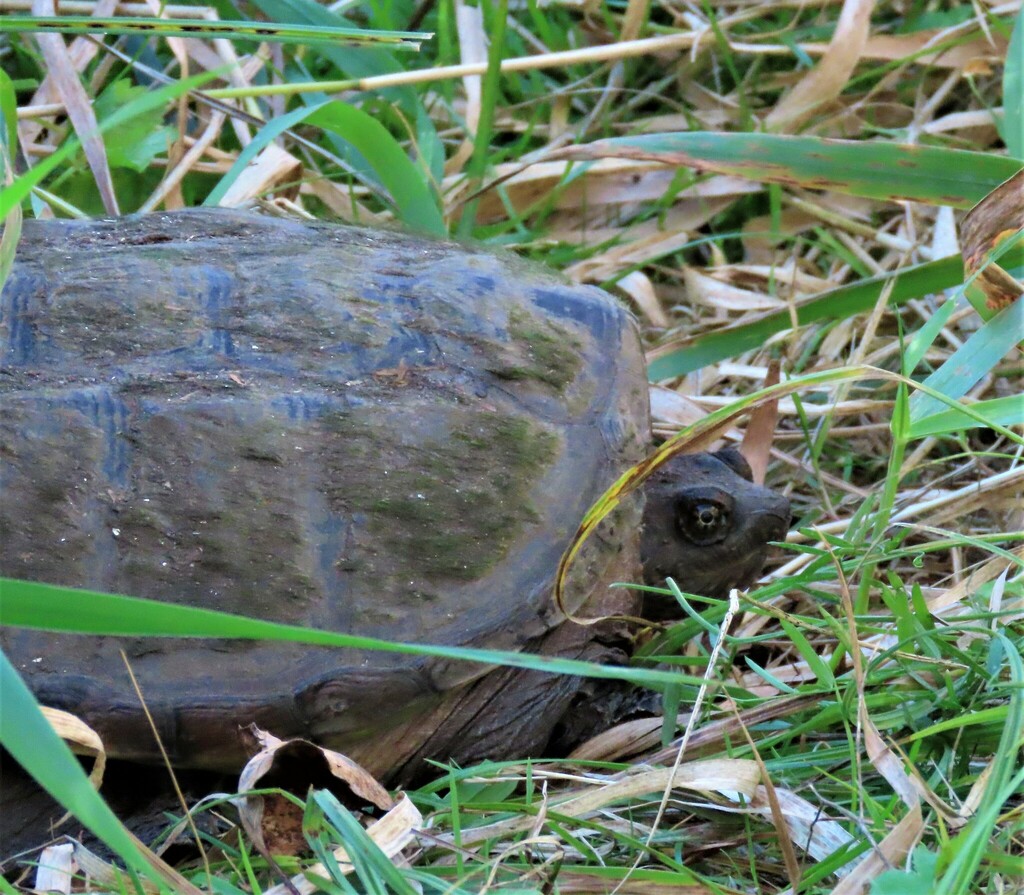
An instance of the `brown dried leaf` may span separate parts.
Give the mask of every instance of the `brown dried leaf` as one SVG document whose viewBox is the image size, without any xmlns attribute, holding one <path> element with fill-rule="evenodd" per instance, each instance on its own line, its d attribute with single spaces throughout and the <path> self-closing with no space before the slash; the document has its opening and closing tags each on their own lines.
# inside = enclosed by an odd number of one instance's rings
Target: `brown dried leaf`
<svg viewBox="0 0 1024 895">
<path fill-rule="evenodd" d="M 633 271 L 620 279 L 616 285 L 622 291 L 628 295 L 649 323 L 658 327 L 665 328 L 669 327 L 669 319 L 662 307 L 654 286 L 647 275 L 640 271 Z"/>
<path fill-rule="evenodd" d="M 1024 168 L 994 190 L 966 214 L 963 220 L 961 232 L 966 277 L 979 272 L 976 282 L 985 294 L 987 307 L 996 310 L 1006 307 L 1021 296 L 1024 286 L 997 264 L 988 260 L 992 253 L 1006 240 L 1016 236 L 1024 227 Z M 1019 242 L 1011 251 L 1018 260 L 1024 255 L 1024 246 Z"/>
<path fill-rule="evenodd" d="M 866 45 L 870 28 L 871 13 L 874 7 L 874 0 L 845 0 L 841 14 L 827 52 L 815 68 L 805 76 L 775 107 L 766 119 L 766 126 L 772 130 L 795 127 L 822 104 L 838 97 L 848 81 Z"/>
<path fill-rule="evenodd" d="M 652 420 L 656 423 L 666 424 L 675 429 L 681 429 L 693 424 L 706 417 L 709 413 L 694 401 L 674 389 L 652 384 L 649 388 Z"/>
<path fill-rule="evenodd" d="M 132 833 L 126 830 L 138 850 L 149 863 L 163 884 L 162 886 L 150 878 L 132 874 L 130 878 L 126 871 L 94 854 L 79 842 L 74 842 L 74 859 L 82 875 L 90 879 L 92 886 L 88 891 L 96 891 L 98 887 L 105 890 L 137 892 L 140 886 L 144 895 L 160 895 L 168 891 L 188 895 L 205 895 L 200 889 L 162 859 Z"/>
<path fill-rule="evenodd" d="M 89 780 L 95 788 L 99 789 L 103 779 L 107 758 L 105 748 L 101 738 L 90 726 L 76 716 L 65 711 L 43 706 L 41 710 L 52 728 L 69 746 L 75 754 L 93 757 L 94 761 Z"/>
<path fill-rule="evenodd" d="M 637 39 L 640 35 L 647 20 L 649 7 L 649 0 L 628 0 L 626 11 L 622 18 L 622 24 L 619 39 L 623 41 L 629 41 Z"/>
<path fill-rule="evenodd" d="M 302 164 L 300 160 L 274 143 L 267 145 L 229 188 L 218 204 L 223 207 L 239 207 L 252 200 L 264 197 L 279 185 L 285 184 L 294 185 L 301 178 Z M 293 186 L 289 192 L 297 192 L 297 187 Z"/>
<path fill-rule="evenodd" d="M 907 807 L 913 808 L 920 804 L 921 798 L 918 782 L 905 771 L 903 759 L 885 743 L 862 701 L 859 706 L 860 722 L 865 738 L 865 749 L 868 760 L 889 784 Z"/>
<path fill-rule="evenodd" d="M 136 891 L 135 885 L 141 886 L 144 895 L 161 895 L 161 888 L 150 879 L 142 876 L 136 876 L 135 880 L 129 881 L 125 872 L 112 863 L 96 855 L 76 840 L 74 846 L 74 860 L 81 875 L 90 880 L 92 892 L 102 887 L 115 891 Z M 197 895 L 198 890 L 192 894 Z"/>
<path fill-rule="evenodd" d="M 966 70 L 977 65 L 979 60 L 1002 60 L 1005 56 L 1008 41 L 1000 35 L 993 35 L 991 40 L 984 36 L 934 52 L 924 52 L 930 47 L 948 43 L 950 32 L 932 29 L 897 35 L 876 34 L 869 37 L 861 54 L 862 59 L 881 61 L 897 61 L 913 58 L 917 64 L 955 70 Z M 812 56 L 828 54 L 831 50 L 831 44 L 812 42 L 800 44 L 800 48 Z"/>
<path fill-rule="evenodd" d="M 757 406 L 752 411 L 740 450 L 751 467 L 754 482 L 758 484 L 764 483 L 775 431 L 778 420 L 778 400 L 773 400 Z M 776 385 L 780 380 L 780 368 L 778 360 L 772 360 L 765 378 L 764 387 Z"/>
<path fill-rule="evenodd" d="M 262 853 L 295 855 L 306 850 L 307 846 L 302 831 L 303 810 L 284 796 L 253 796 L 244 794 L 254 789 L 280 788 L 304 800 L 310 789 L 329 789 L 345 807 L 355 810 L 370 806 L 388 812 L 395 804 L 388 792 L 364 769 L 343 755 L 299 739 L 284 741 L 254 726 L 251 732 L 262 748 L 246 765 L 239 778 L 238 790 L 243 796 L 239 808 L 242 825 Z"/>
<path fill-rule="evenodd" d="M 619 274 L 622 266 L 630 266 L 634 263 L 625 259 L 636 251 L 644 253 L 643 257 L 652 258 L 651 248 L 657 245 L 656 236 L 692 231 L 704 226 L 711 218 L 728 208 L 734 198 L 727 196 L 708 198 L 684 198 L 657 219 L 646 220 L 623 227 L 616 207 L 593 207 L 589 205 L 557 211 L 551 215 L 546 235 L 551 240 L 587 246 L 595 246 L 615 242 L 612 248 L 597 256 L 601 266 L 610 271 L 602 280 Z M 620 267 L 611 267 L 621 257 Z"/>
<path fill-rule="evenodd" d="M 612 761 L 638 754 L 659 744 L 663 720 L 659 715 L 623 722 L 590 738 L 575 748 L 568 756 L 569 760 L 582 761 Z"/>
<path fill-rule="evenodd" d="M 344 222 L 357 223 L 365 226 L 384 225 L 388 216 L 371 211 L 359 202 L 348 188 L 337 184 L 323 177 L 307 177 L 300 187 L 300 195 L 313 195 L 325 205 L 335 217 Z"/>
<path fill-rule="evenodd" d="M 776 310 L 785 306 L 784 302 L 773 296 L 740 288 L 688 267 L 683 274 L 688 296 L 692 301 L 698 302 L 721 311 L 751 311 Z"/>
<path fill-rule="evenodd" d="M 82 145 L 106 212 L 115 216 L 120 213 L 107 160 L 105 147 L 91 103 L 81 83 L 64 39 L 58 34 L 40 34 L 35 36 L 48 70 Z M 36 16 L 56 16 L 54 0 L 33 0 L 32 13 Z"/>
<path fill-rule="evenodd" d="M 919 840 L 924 828 L 922 812 L 919 805 L 911 809 L 889 833 L 867 853 L 866 857 L 844 877 L 832 891 L 831 895 L 860 895 L 869 889 L 873 880 L 883 872 L 901 864 Z"/>
<path fill-rule="evenodd" d="M 68 47 L 68 55 L 76 72 L 83 72 L 100 49 L 100 45 L 89 36 L 75 38 Z M 52 76 L 47 73 L 27 105 L 32 106 L 61 102 L 61 96 Z M 30 119 L 19 121 L 19 139 L 23 147 L 27 149 L 30 144 L 35 143 L 46 129 L 45 125 Z M 113 15 L 118 5 L 118 0 L 98 0 L 90 11 L 95 17 L 107 17 Z"/>
<path fill-rule="evenodd" d="M 761 774 L 756 762 L 746 759 L 720 758 L 685 762 L 674 769 L 669 767 L 626 771 L 609 779 L 599 787 L 593 788 L 566 800 L 552 800 L 552 811 L 568 817 L 583 818 L 590 816 L 609 805 L 664 791 L 669 788 L 701 793 L 720 793 L 751 798 L 760 783 Z M 533 816 L 521 816 L 462 831 L 461 845 L 465 847 L 493 838 L 507 836 L 530 829 L 534 822 Z M 451 833 L 437 837 L 442 841 L 452 841 Z"/>
<path fill-rule="evenodd" d="M 786 824 L 790 841 L 805 851 L 816 860 L 822 860 L 849 845 L 853 838 L 839 822 L 825 819 L 820 806 L 812 803 L 789 790 L 776 787 L 774 791 L 776 801 Z M 763 786 L 758 788 L 752 800 L 752 810 L 767 819 L 772 820 L 772 812 L 767 792 Z"/>
<path fill-rule="evenodd" d="M 495 181 L 501 181 L 504 196 L 492 188 L 481 196 L 478 212 L 481 221 L 503 220 L 507 215 L 506 203 L 522 215 L 534 204 L 549 201 L 555 210 L 592 211 L 602 206 L 616 206 L 655 201 L 663 197 L 674 181 L 677 172 L 657 161 L 604 158 L 593 162 L 584 175 L 563 186 L 552 200 L 551 195 L 570 171 L 570 165 L 563 161 L 543 161 L 532 164 L 524 169 L 520 163 L 500 165 L 494 171 Z M 689 198 L 705 200 L 757 192 L 761 188 L 747 180 L 729 175 L 718 175 L 689 186 L 676 194 L 676 201 Z M 444 187 L 452 185 L 447 178 Z"/>
<path fill-rule="evenodd" d="M 623 268 L 647 262 L 657 257 L 677 250 L 687 244 L 691 238 L 687 231 L 655 231 L 639 238 L 625 242 L 570 266 L 564 271 L 577 282 L 600 282 L 619 273 Z"/>
<path fill-rule="evenodd" d="M 197 163 L 217 138 L 226 119 L 226 112 L 216 109 L 211 114 L 209 123 L 200 136 L 174 167 L 168 171 L 163 179 L 154 191 L 140 207 L 140 212 L 150 212 L 154 210 L 177 190 L 183 178 Z"/>
</svg>

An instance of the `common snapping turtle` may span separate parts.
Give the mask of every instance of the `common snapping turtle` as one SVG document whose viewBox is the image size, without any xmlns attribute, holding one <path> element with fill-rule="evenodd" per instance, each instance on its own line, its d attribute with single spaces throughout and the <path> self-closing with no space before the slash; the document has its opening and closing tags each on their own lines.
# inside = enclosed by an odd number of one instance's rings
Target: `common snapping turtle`
<svg viewBox="0 0 1024 895">
<path fill-rule="evenodd" d="M 196 211 L 99 222 L 28 222 L 0 305 L 0 572 L 5 576 L 128 594 L 393 640 L 531 650 L 582 658 L 601 656 L 594 628 L 565 623 L 550 598 L 557 561 L 593 500 L 649 447 L 649 419 L 643 360 L 633 320 L 603 291 L 573 285 L 516 259 L 399 234 L 218 211 Z M 233 767 L 244 758 L 239 728 L 254 722 L 280 736 L 302 735 L 333 746 L 389 780 L 407 778 L 427 757 L 462 761 L 539 752 L 579 685 L 576 680 L 537 673 L 278 643 L 81 637 L 6 629 L 2 647 L 43 703 L 72 710 L 98 729 L 114 756 L 153 761 L 159 755 L 118 652 L 125 649 L 170 757 L 182 766 Z M 656 583 L 671 573 L 684 588 L 713 595 L 749 582 L 763 562 L 766 541 L 784 535 L 789 503 L 744 478 L 736 455 L 728 453 L 676 459 L 654 483 L 644 550 Z M 587 545 L 573 568 L 569 599 L 588 614 L 636 612 L 635 597 L 608 583 L 641 579 L 641 502 L 632 501 Z"/>
</svg>

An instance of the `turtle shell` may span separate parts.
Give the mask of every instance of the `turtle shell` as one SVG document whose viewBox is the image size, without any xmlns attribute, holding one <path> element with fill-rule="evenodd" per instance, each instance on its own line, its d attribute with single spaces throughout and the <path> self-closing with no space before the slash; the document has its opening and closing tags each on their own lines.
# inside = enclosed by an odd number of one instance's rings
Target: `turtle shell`
<svg viewBox="0 0 1024 895">
<path fill-rule="evenodd" d="M 586 654 L 593 632 L 563 621 L 550 600 L 554 570 L 587 507 L 646 447 L 649 432 L 643 362 L 633 320 L 607 295 L 516 259 L 408 235 L 210 209 L 97 222 L 27 222 L 0 308 L 0 571 L 5 576 L 126 594 L 388 640 Z M 237 764 L 245 750 L 237 729 L 254 721 L 280 736 L 305 735 L 345 750 L 377 771 L 414 767 L 426 757 L 471 759 L 542 744 L 576 684 L 545 675 L 273 642 L 89 637 L 7 629 L 2 646 L 43 703 L 75 711 L 100 730 L 112 754 L 145 759 L 158 755 L 119 653 L 124 648 L 166 748 L 180 765 L 222 767 Z M 608 581 L 640 578 L 634 505 L 613 531 L 590 544 L 574 575 L 573 603 L 606 598 Z"/>
</svg>

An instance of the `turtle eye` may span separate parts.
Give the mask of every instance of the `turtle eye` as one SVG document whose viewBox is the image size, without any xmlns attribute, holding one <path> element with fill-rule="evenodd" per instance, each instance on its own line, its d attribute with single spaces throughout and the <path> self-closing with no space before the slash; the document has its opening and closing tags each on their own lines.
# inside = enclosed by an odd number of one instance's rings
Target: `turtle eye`
<svg viewBox="0 0 1024 895">
<path fill-rule="evenodd" d="M 724 501 L 705 497 L 701 498 L 682 498 L 677 505 L 677 525 L 682 535 L 693 544 L 700 546 L 721 542 L 728 536 L 731 526 L 731 507 Z"/>
</svg>

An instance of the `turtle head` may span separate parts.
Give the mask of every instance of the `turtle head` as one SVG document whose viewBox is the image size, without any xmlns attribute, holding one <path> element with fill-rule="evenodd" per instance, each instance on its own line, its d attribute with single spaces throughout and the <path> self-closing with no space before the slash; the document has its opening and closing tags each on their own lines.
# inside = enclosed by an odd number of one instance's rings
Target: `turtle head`
<svg viewBox="0 0 1024 895">
<path fill-rule="evenodd" d="M 750 584 L 760 572 L 768 551 L 768 541 L 784 540 L 790 521 L 789 499 L 752 481 L 750 466 L 738 451 L 730 447 L 716 453 L 680 454 L 658 468 L 646 484 L 642 552 L 645 582 L 653 586 L 664 586 L 665 578 L 672 577 L 683 591 L 714 597 L 725 596 L 731 588 L 741 588 Z M 679 615 L 674 599 L 649 596 L 644 605 L 644 617 L 658 619 Z"/>
</svg>

